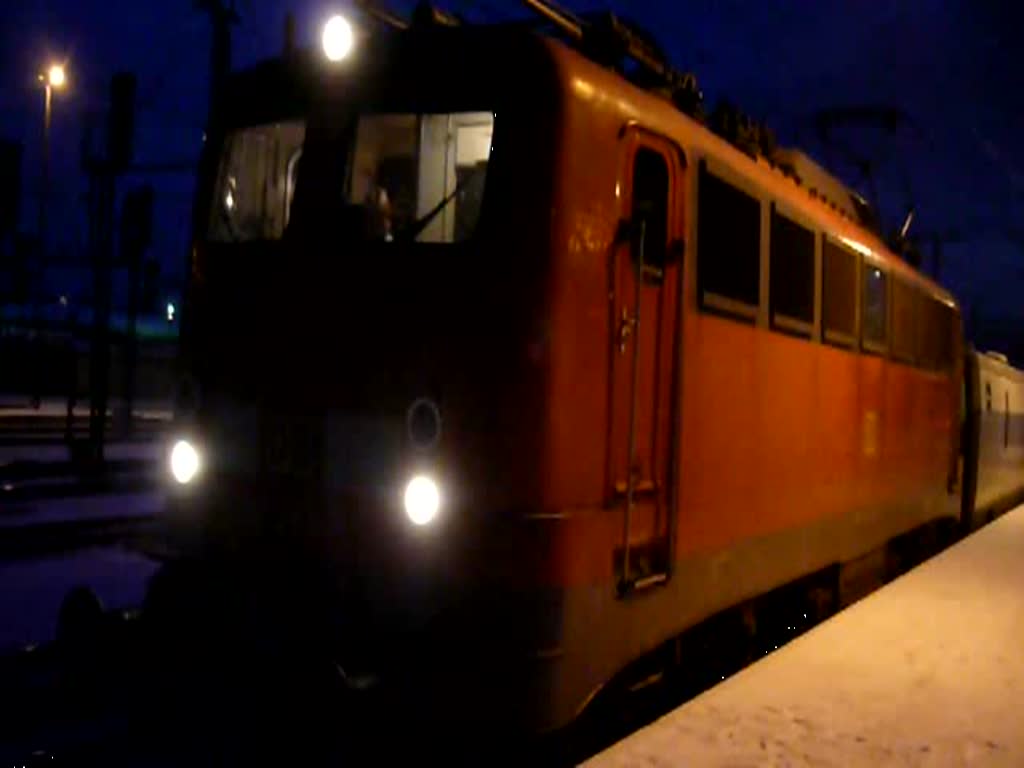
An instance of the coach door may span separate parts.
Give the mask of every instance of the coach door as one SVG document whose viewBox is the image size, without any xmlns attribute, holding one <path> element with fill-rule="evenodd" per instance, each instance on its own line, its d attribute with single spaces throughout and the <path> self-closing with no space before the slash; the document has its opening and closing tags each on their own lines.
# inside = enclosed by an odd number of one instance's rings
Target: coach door
<svg viewBox="0 0 1024 768">
<path fill-rule="evenodd" d="M 625 130 L 620 177 L 620 227 L 612 257 L 612 378 L 609 492 L 612 506 L 621 516 L 621 535 L 613 555 L 620 588 L 624 592 L 661 583 L 668 578 L 672 557 L 675 500 L 674 465 L 680 357 L 684 157 L 676 146 L 667 140 L 635 127 Z"/>
</svg>

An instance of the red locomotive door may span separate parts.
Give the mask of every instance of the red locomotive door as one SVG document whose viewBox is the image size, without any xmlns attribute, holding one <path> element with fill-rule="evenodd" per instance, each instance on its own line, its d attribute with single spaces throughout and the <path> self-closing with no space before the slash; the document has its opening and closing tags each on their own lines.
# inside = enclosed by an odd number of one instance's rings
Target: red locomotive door
<svg viewBox="0 0 1024 768">
<path fill-rule="evenodd" d="M 666 581 L 672 560 L 675 497 L 674 488 L 681 338 L 680 298 L 682 278 L 684 157 L 676 145 L 659 136 L 634 128 L 625 131 L 620 193 L 622 222 L 613 255 L 611 367 L 612 376 L 609 493 L 612 505 L 621 515 L 622 532 L 613 554 L 620 588 L 623 592 Z"/>
</svg>

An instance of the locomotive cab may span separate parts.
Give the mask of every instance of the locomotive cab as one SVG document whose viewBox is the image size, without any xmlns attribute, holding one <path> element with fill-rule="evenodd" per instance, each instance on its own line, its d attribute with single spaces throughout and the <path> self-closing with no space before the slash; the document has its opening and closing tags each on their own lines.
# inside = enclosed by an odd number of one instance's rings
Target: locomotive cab
<svg viewBox="0 0 1024 768">
<path fill-rule="evenodd" d="M 267 587 L 308 608 L 311 633 L 349 677 L 380 674 L 384 655 L 403 659 L 439 626 L 461 638 L 459 649 L 439 639 L 456 656 L 488 621 L 474 595 L 499 581 L 504 550 L 494 520 L 523 507 L 537 483 L 531 458 L 540 451 L 534 424 L 500 403 L 516 400 L 526 414 L 543 388 L 543 359 L 538 342 L 551 204 L 557 102 L 552 60 L 540 39 L 523 31 L 431 29 L 365 40 L 349 61 L 338 64 L 307 59 L 275 62 L 235 77 L 217 133 L 207 142 L 207 172 L 200 182 L 182 356 L 186 374 L 169 453 L 172 518 L 188 555 L 222 566 L 253 589 Z M 272 106 L 267 99 L 283 92 L 291 96 Z"/>
</svg>

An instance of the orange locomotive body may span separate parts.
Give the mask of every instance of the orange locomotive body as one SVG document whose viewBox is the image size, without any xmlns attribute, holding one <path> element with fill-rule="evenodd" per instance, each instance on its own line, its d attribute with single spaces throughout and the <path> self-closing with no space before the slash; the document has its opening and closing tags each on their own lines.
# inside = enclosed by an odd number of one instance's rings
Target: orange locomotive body
<svg viewBox="0 0 1024 768">
<path fill-rule="evenodd" d="M 705 619 L 803 576 L 858 559 L 928 522 L 955 517 L 962 347 L 958 308 L 950 296 L 896 258 L 824 179 L 819 187 L 741 151 L 655 93 L 645 90 L 558 40 L 520 29 L 465 28 L 406 31 L 362 65 L 316 77 L 316 97 L 297 114 L 263 116 L 264 121 L 307 120 L 297 175 L 285 225 L 251 240 L 215 236 L 226 171 L 203 180 L 183 359 L 202 396 L 179 416 L 180 433 L 199 445 L 204 470 L 174 494 L 175 519 L 188 523 L 198 552 L 250 566 L 255 579 L 297 579 L 340 666 L 382 678 L 412 669 L 425 696 L 457 692 L 469 712 L 541 729 L 563 726 L 619 671 Z M 429 222 L 407 239 L 348 234 L 346 214 L 327 205 L 339 179 L 396 135 L 400 121 L 366 123 L 375 143 L 364 145 L 363 115 L 418 114 L 418 194 L 423 197 L 431 114 L 492 114 L 485 184 L 474 231 L 460 239 L 459 211 L 446 231 Z M 424 526 L 406 519 L 412 477 L 430 478 L 439 510 Z M 280 456 L 301 432 L 309 471 L 282 471 Z M 207 150 L 215 155 L 244 127 L 227 119 Z M 284 311 L 241 330 L 270 296 Z"/>
<path fill-rule="evenodd" d="M 663 101 L 569 51 L 553 46 L 566 99 L 553 231 L 543 499 L 534 525 L 544 530 L 564 614 L 556 674 L 567 709 L 635 657 L 722 609 L 833 564 L 853 561 L 926 522 L 958 514 L 954 467 L 958 449 L 961 337 L 954 299 L 894 257 L 877 238 L 768 163 L 747 156 Z M 657 271 L 637 282 L 638 243 L 616 240 L 618 225 L 642 208 L 662 208 L 665 223 L 651 227 Z"/>
</svg>

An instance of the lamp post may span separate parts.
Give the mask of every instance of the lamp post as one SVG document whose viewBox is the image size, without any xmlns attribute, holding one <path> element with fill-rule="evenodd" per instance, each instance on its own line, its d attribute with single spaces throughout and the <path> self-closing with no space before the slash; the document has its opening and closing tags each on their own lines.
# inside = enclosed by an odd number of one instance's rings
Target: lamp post
<svg viewBox="0 0 1024 768">
<path fill-rule="evenodd" d="M 38 75 L 44 87 L 44 111 L 42 153 L 42 168 L 39 201 L 38 240 L 38 266 L 41 281 L 45 276 L 47 245 L 47 209 L 49 190 L 49 150 L 52 104 L 52 94 L 55 89 L 62 89 L 66 83 L 66 73 L 63 64 L 55 63 L 49 66 L 45 73 Z M 32 395 L 32 403 L 37 409 L 41 403 L 42 349 L 37 347 L 35 358 L 34 384 Z M 33 327 L 38 320 L 39 290 L 34 293 L 33 310 Z"/>
<path fill-rule="evenodd" d="M 62 89 L 66 83 L 66 73 L 62 64 L 52 64 L 45 73 L 38 76 L 44 85 L 44 110 L 42 173 L 39 206 L 39 212 L 38 235 L 40 243 L 40 255 L 45 257 L 47 234 L 47 209 L 49 189 L 49 156 L 50 132 L 52 108 L 52 94 L 54 89 Z"/>
</svg>

